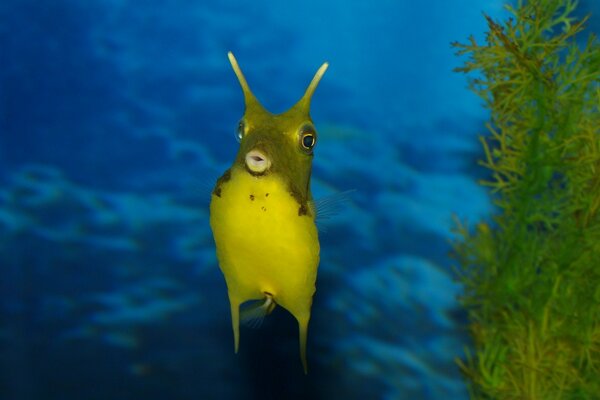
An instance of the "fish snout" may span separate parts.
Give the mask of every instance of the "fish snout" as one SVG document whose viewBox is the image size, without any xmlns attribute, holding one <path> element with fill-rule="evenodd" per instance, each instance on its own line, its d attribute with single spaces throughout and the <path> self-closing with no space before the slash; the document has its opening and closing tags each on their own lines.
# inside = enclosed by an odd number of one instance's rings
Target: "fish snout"
<svg viewBox="0 0 600 400">
<path fill-rule="evenodd" d="M 257 149 L 253 149 L 246 154 L 245 158 L 245 162 L 247 167 L 250 171 L 254 173 L 259 174 L 263 173 L 269 169 L 271 165 L 271 161 L 264 153 Z"/>
</svg>

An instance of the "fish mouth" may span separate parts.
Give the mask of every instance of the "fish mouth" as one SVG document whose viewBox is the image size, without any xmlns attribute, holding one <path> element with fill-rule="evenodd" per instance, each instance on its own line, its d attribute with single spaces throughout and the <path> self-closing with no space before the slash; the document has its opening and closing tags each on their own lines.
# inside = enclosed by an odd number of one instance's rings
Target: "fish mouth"
<svg viewBox="0 0 600 400">
<path fill-rule="evenodd" d="M 262 152 L 256 149 L 253 149 L 246 154 L 245 159 L 245 163 L 247 168 L 251 173 L 256 174 L 262 174 L 266 172 L 271 166 L 271 162 L 269 158 Z"/>
</svg>

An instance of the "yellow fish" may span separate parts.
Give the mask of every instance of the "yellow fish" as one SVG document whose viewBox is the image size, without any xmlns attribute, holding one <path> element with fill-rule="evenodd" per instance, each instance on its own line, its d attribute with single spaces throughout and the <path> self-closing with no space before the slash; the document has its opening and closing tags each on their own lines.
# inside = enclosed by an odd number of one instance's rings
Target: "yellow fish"
<svg viewBox="0 0 600 400">
<path fill-rule="evenodd" d="M 280 114 L 272 114 L 263 107 L 252 93 L 233 55 L 230 51 L 228 57 L 242 88 L 245 100 L 245 112 L 237 127 L 237 136 L 240 142 L 240 147 L 234 163 L 218 180 L 211 196 L 210 222 L 216 246 L 217 258 L 227 284 L 236 354 L 239 346 L 240 304 L 250 300 L 263 300 L 262 305 L 254 308 L 253 313 L 269 314 L 277 304 L 290 312 L 297 320 L 299 327 L 300 355 L 304 371 L 307 374 L 306 348 L 307 332 L 316 280 L 320 249 L 310 186 L 313 151 L 317 138 L 317 133 L 309 114 L 311 98 L 328 65 L 324 63 L 317 72 L 302 98 L 289 110 Z"/>
</svg>

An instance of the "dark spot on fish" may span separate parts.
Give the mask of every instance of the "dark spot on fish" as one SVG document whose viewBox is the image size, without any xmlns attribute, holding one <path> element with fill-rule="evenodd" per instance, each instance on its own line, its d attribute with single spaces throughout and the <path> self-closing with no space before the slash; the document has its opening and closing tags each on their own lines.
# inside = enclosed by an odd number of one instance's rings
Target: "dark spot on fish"
<svg viewBox="0 0 600 400">
<path fill-rule="evenodd" d="M 292 195 L 299 205 L 298 215 L 300 216 L 309 215 L 310 211 L 307 205 L 307 202 L 305 198 L 296 190 L 292 189 L 290 190 L 290 194 Z"/>
<path fill-rule="evenodd" d="M 299 207 L 298 214 L 300 216 L 307 215 L 308 211 L 308 210 L 305 204 L 303 204 Z"/>
<path fill-rule="evenodd" d="M 299 204 L 301 204 L 304 202 L 303 199 L 302 195 L 297 191 L 292 188 L 291 190 L 290 188 L 290 193 Z"/>
<path fill-rule="evenodd" d="M 262 207 L 261 208 L 262 211 L 266 211 L 266 209 L 264 206 Z"/>
<path fill-rule="evenodd" d="M 269 195 L 269 193 L 267 193 L 266 192 L 265 197 L 268 197 Z"/>
<path fill-rule="evenodd" d="M 218 183 L 221 183 L 229 181 L 231 178 L 231 170 L 229 169 L 227 170 L 226 170 L 224 174 L 218 179 Z"/>
<path fill-rule="evenodd" d="M 231 171 L 228 169 L 217 181 L 215 188 L 212 193 L 218 197 L 221 197 L 221 188 L 222 184 L 230 180 L 231 178 Z"/>
<path fill-rule="evenodd" d="M 254 201 L 255 198 L 253 194 L 250 194 L 249 197 L 251 201 Z"/>
</svg>

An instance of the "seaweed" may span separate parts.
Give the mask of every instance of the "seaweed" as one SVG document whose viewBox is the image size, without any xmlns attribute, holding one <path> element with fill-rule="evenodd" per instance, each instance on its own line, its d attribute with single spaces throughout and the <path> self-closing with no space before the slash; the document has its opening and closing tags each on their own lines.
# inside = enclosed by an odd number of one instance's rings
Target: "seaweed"
<svg viewBox="0 0 600 400">
<path fill-rule="evenodd" d="M 509 15 L 502 23 L 486 16 L 488 27 L 484 44 L 479 44 L 472 36 L 466 44 L 452 43 L 459 55 L 468 58 L 458 72 L 469 73 L 470 88 L 483 99 L 491 114 L 486 136 L 480 138 L 484 155 L 480 163 L 489 173 L 480 183 L 488 188 L 496 210 L 492 217 L 473 226 L 457 220 L 453 248 L 457 278 L 465 287 L 460 300 L 467 311 L 473 347 L 466 350 L 466 358 L 456 360 L 468 381 L 471 397 L 481 399 L 600 399 L 600 49 L 596 36 L 589 34 L 587 40 L 581 38 L 587 18 L 576 18 L 577 1 L 573 0 L 524 0 L 506 8 Z"/>
</svg>

